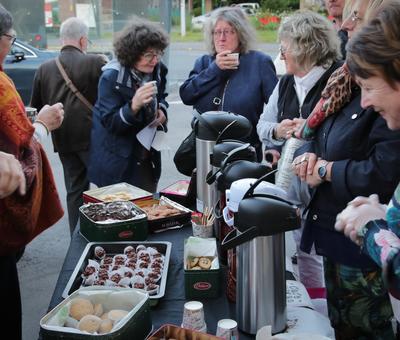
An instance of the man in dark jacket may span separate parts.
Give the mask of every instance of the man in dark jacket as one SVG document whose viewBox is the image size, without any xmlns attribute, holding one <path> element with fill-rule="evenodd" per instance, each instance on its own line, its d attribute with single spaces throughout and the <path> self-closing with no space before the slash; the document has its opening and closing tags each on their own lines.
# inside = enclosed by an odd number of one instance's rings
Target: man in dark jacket
<svg viewBox="0 0 400 340">
<path fill-rule="evenodd" d="M 79 208 L 82 204 L 82 193 L 90 187 L 87 175 L 87 167 L 89 152 L 90 135 L 92 122 L 92 111 L 89 105 L 85 104 L 68 86 L 57 65 L 55 58 L 41 65 L 35 74 L 31 105 L 39 110 L 46 104 L 53 104 L 60 101 L 64 104 L 65 118 L 60 128 L 52 132 L 52 137 L 54 149 L 58 153 L 63 166 L 65 183 L 67 194 L 67 202 L 70 231 L 72 233 L 79 219 Z M 104 56 L 85 54 L 89 42 L 88 35 L 88 27 L 82 20 L 72 17 L 63 22 L 60 28 L 60 37 L 62 44 L 59 60 L 68 77 L 87 101 L 93 106 L 97 98 L 97 86 L 102 67 L 106 62 Z"/>
</svg>

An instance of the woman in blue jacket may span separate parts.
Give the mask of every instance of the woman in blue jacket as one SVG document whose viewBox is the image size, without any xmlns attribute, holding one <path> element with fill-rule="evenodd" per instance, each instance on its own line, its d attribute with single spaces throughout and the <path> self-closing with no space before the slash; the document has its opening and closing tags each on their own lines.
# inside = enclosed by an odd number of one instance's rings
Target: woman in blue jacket
<svg viewBox="0 0 400 340">
<path fill-rule="evenodd" d="M 256 126 L 259 118 L 277 82 L 274 65 L 270 57 L 261 52 L 252 50 L 255 34 L 241 9 L 237 7 L 223 7 L 214 11 L 206 25 L 204 33 L 206 43 L 209 54 L 202 56 L 196 60 L 193 70 L 189 73 L 189 78 L 180 86 L 180 95 L 183 102 L 187 105 L 191 105 L 201 113 L 209 111 L 229 111 L 246 117 L 253 124 L 253 130 L 250 139 L 251 144 L 256 147 L 260 161 L 262 157 L 261 144 L 256 133 Z M 239 62 L 237 59 L 235 53 L 239 53 Z"/>
<path fill-rule="evenodd" d="M 119 34 L 114 42 L 114 48 L 117 60 L 113 60 L 104 66 L 102 75 L 99 82 L 98 97 L 94 110 L 91 140 L 89 174 L 90 181 L 100 187 L 121 182 L 126 182 L 150 192 L 156 192 L 161 170 L 161 161 L 160 152 L 153 149 L 149 150 L 142 145 L 136 137 L 139 131 L 148 126 L 155 128 L 165 126 L 167 118 L 166 85 L 167 68 L 161 61 L 162 54 L 168 44 L 168 36 L 158 25 L 136 17 Z"/>
</svg>

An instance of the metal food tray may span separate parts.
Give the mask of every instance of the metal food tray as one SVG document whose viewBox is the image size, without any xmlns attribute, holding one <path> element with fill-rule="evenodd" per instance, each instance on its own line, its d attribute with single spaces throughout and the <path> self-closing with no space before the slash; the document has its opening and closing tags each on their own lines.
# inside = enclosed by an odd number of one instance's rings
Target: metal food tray
<svg viewBox="0 0 400 340">
<path fill-rule="evenodd" d="M 159 252 L 165 256 L 164 261 L 164 265 L 159 285 L 159 292 L 155 295 L 149 295 L 150 300 L 157 300 L 161 298 L 165 295 L 166 284 L 171 251 L 171 242 L 162 241 L 158 242 L 144 241 L 129 241 L 127 242 L 91 242 L 87 244 L 61 296 L 65 299 L 76 290 L 82 287 L 82 279 L 81 275 L 86 267 L 89 259 L 95 259 L 94 250 L 96 246 L 101 246 L 105 250 L 106 254 L 110 255 L 123 254 L 124 247 L 131 246 L 137 246 L 142 244 L 147 247 L 155 247 Z"/>
</svg>

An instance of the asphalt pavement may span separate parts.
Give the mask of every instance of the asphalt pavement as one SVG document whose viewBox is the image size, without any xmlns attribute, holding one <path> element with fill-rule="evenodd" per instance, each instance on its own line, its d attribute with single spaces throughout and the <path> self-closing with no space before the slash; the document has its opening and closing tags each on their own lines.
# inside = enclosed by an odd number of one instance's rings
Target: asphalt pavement
<svg viewBox="0 0 400 340">
<path fill-rule="evenodd" d="M 23 256 L 18 265 L 22 298 L 23 318 L 23 340 L 30 340 L 37 339 L 40 328 L 39 324 L 40 318 L 46 314 L 51 297 L 70 242 L 69 230 L 67 216 L 65 215 L 58 223 L 41 234 L 28 245 Z M 170 104 L 169 113 L 169 131 L 166 139 L 165 148 L 162 152 L 162 175 L 158 186 L 159 190 L 170 185 L 180 179 L 187 178 L 176 171 L 173 161 L 173 155 L 179 144 L 190 131 L 191 109 L 181 103 L 178 92 L 179 85 L 186 79 L 197 57 L 205 53 L 204 45 L 200 43 L 172 43 L 168 58 L 169 73 L 168 77 L 170 94 L 167 98 Z M 44 145 L 52 166 L 58 189 L 64 207 L 66 211 L 65 190 L 62 167 L 57 154 L 53 152 L 51 139 L 49 137 Z M 258 48 L 274 58 L 278 50 L 278 44 L 261 44 Z M 290 240 L 287 252 L 293 254 L 293 244 Z"/>
</svg>

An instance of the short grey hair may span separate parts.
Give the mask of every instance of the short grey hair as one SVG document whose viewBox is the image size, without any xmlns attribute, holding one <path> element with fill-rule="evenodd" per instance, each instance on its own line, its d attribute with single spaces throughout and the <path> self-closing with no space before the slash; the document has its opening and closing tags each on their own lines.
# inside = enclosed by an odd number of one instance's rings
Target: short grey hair
<svg viewBox="0 0 400 340">
<path fill-rule="evenodd" d="M 340 45 L 340 40 L 337 33 L 333 25 L 328 19 L 321 15 L 308 10 L 300 10 L 285 18 L 282 22 L 279 28 L 278 35 L 279 41 L 285 40 L 289 45 L 290 52 L 296 64 L 302 69 L 307 71 L 316 66 L 321 66 L 327 68 L 334 62 L 341 58 Z"/>
<path fill-rule="evenodd" d="M 87 37 L 88 35 L 89 29 L 87 25 L 80 19 L 75 17 L 70 17 L 63 22 L 60 27 L 60 38 L 63 40 L 78 40 L 82 37 Z"/>
<path fill-rule="evenodd" d="M 211 55 L 215 55 L 216 53 L 213 36 L 214 29 L 218 21 L 222 20 L 230 24 L 236 31 L 238 36 L 239 44 L 239 53 L 247 53 L 254 47 L 255 43 L 255 38 L 256 34 L 255 31 L 249 22 L 244 12 L 238 7 L 222 7 L 217 9 L 212 12 L 210 18 L 206 22 L 204 30 L 204 36 L 207 50 Z"/>
<path fill-rule="evenodd" d="M 6 34 L 7 33 L 12 29 L 13 21 L 12 15 L 11 15 L 9 11 L 7 11 L 0 3 L 0 35 Z"/>
</svg>

